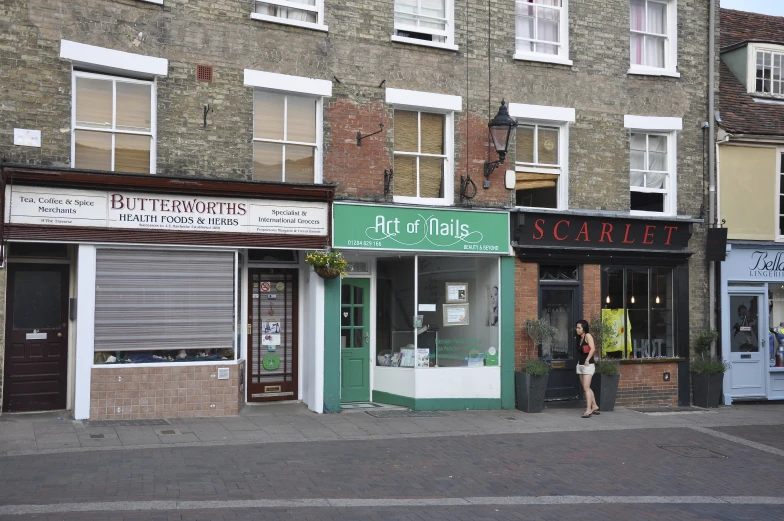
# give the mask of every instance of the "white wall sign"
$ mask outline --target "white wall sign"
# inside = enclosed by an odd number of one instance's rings
[[[41,130],[36,130],[14,128],[14,145],[20,146],[37,147],[41,147]]]
[[[726,280],[751,281],[771,281],[784,280],[784,249],[776,249],[770,246],[764,246],[760,248],[745,248],[733,247],[722,266],[722,275]]]
[[[6,202],[5,215],[7,223],[111,228],[168,230],[326,236],[328,228],[328,203],[289,201],[277,201],[245,198],[239,199],[168,194],[151,194],[128,192],[73,190],[54,188],[15,186],[7,185],[6,190]]]

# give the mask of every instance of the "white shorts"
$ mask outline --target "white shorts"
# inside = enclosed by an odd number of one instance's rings
[[[595,364],[581,365],[577,364],[576,369],[577,374],[581,374],[594,375],[595,373]]]

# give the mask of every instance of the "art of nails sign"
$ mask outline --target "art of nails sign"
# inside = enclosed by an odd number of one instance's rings
[[[326,236],[328,231],[328,207],[326,203],[190,196],[126,192],[76,190],[36,187],[6,186],[6,223],[65,226],[217,232]]]
[[[509,250],[509,214],[505,212],[444,210],[429,208],[416,208],[392,206],[380,206],[334,203],[333,208],[333,246],[337,248],[352,249],[424,251],[458,251],[462,252],[507,254]]]

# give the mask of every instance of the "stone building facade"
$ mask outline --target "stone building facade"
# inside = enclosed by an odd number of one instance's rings
[[[154,74],[155,125],[153,169],[156,176],[254,182],[254,88],[247,71],[331,84],[322,100],[313,183],[334,185],[334,200],[395,207],[394,183],[385,190],[385,170],[395,170],[395,110],[412,110],[411,102],[389,102],[397,95],[415,101],[430,93],[459,107],[436,110],[451,113],[454,131],[439,205],[452,209],[513,210],[511,241],[517,255],[513,270],[515,293],[507,295],[501,315],[514,338],[498,344],[515,354],[500,371],[501,402],[508,407],[512,372],[538,353],[521,330],[523,320],[541,315],[541,265],[580,266],[578,298],[572,314],[599,313],[602,281],[582,286],[585,275],[600,271],[604,260],[618,258],[617,252],[598,253],[599,261],[581,262],[582,249],[560,260],[545,249],[526,250],[523,238],[514,236],[516,217],[533,209],[517,207],[516,190],[505,187],[505,168],[514,188],[531,181],[530,166],[513,142],[506,163],[490,175],[490,188],[482,189],[484,162],[498,159],[487,136],[487,124],[504,98],[521,124],[552,125],[561,132],[557,203],[544,209],[554,215],[591,215],[616,219],[630,216],[630,137],[639,121],[647,131],[670,133],[668,157],[675,157],[670,176],[676,180],[666,196],[675,198],[662,219],[694,226],[687,249],[695,254],[681,256],[688,303],[682,303],[690,324],[706,323],[706,264],[703,257],[703,228],[699,221],[705,188],[703,123],[707,114],[708,26],[707,2],[696,0],[661,0],[665,10],[667,70],[634,70],[630,65],[630,0],[561,0],[560,51],[555,58],[520,50],[533,37],[522,30],[518,12],[535,8],[530,2],[445,0],[446,37],[441,42],[397,24],[393,1],[373,0],[358,3],[339,0],[316,0],[315,22],[264,14],[253,0],[75,0],[67,3],[38,0],[6,0],[0,3],[0,120],[0,157],[3,163],[45,168],[72,168],[73,70],[134,77],[122,63],[97,65],[75,60],[63,51],[64,41],[84,45],[87,53],[102,49],[167,60],[165,74]],[[15,129],[40,130],[40,146],[15,145]],[[367,251],[356,251],[350,260],[370,259],[370,279],[376,280],[377,257]],[[619,255],[631,265],[642,264],[643,250]],[[211,82],[197,79],[197,66],[211,66]],[[473,180],[477,188],[460,197],[461,178]],[[687,332],[673,358],[689,353]],[[503,272],[510,265],[512,248],[498,259]],[[381,128],[381,132],[357,143],[357,133],[370,134]],[[652,118],[667,118],[667,128],[658,128]],[[655,213],[634,218],[657,219]],[[381,350],[371,341],[373,355]]]

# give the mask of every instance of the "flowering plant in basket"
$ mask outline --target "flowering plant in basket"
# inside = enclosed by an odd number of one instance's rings
[[[308,252],[304,261],[313,267],[315,272],[323,278],[330,279],[345,275],[349,267],[349,262],[344,259],[342,253],[338,250],[328,249]]]

